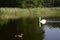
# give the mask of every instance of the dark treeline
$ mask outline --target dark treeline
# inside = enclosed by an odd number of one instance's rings
[[[31,8],[38,7],[59,7],[60,5],[60,0],[0,0],[0,7],[15,7],[26,8],[33,7]]]
[[[44,0],[43,5],[43,6],[48,7],[60,7],[60,0]]]
[[[17,1],[15,0],[0,0],[0,7],[16,7],[17,5]]]

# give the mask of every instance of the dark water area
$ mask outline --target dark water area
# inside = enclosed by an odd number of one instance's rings
[[[13,19],[15,20],[10,19],[7,21],[3,23],[0,23],[1,24],[3,25],[0,25],[0,40],[42,40],[43,38],[44,31],[39,27],[39,21],[38,20],[40,19],[36,18],[22,18],[18,19]],[[17,35],[21,34],[22,32],[23,36],[22,38],[18,38],[14,36]],[[3,22],[3,21],[2,20],[2,22]],[[6,24],[6,22],[7,22],[7,23]],[[41,30],[40,31],[40,29],[41,29]],[[40,35],[41,35],[41,36],[40,37]]]
[[[47,23],[43,25],[42,24],[40,28],[39,23],[39,18],[21,18],[17,19],[13,19],[5,20],[0,20],[0,40],[60,40],[60,23],[52,23],[54,22],[50,23]],[[59,18],[55,19],[56,18],[45,18],[45,19],[50,21],[51,19],[52,21],[54,20],[57,21],[55,20],[60,20]],[[23,34],[22,38],[18,38],[14,36],[22,33]]]

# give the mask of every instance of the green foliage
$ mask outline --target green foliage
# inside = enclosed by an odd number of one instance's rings
[[[42,0],[8,0],[4,1],[6,0],[1,0],[0,3],[0,7],[17,7],[24,8],[35,7],[39,7],[40,4],[41,6]]]
[[[30,8],[43,7],[53,7],[60,6],[60,0],[1,0],[0,3],[0,7],[13,7],[26,8]]]
[[[5,12],[0,9],[0,15],[3,15],[4,13]]]

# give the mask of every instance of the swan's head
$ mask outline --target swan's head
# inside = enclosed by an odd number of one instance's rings
[[[43,18],[40,22],[40,23],[45,24],[46,22],[45,18],[44,20]]]

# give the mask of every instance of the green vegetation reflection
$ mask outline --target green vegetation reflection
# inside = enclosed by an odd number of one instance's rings
[[[0,39],[2,40],[6,40],[4,39],[9,40],[43,40],[44,36],[43,38],[44,32],[43,27],[39,27],[39,18],[21,18],[17,19],[9,19],[7,23],[8,24],[4,24],[7,22],[4,22],[3,26],[2,24],[2,28],[0,24],[1,29],[0,32]],[[23,33],[23,38],[21,39],[19,38],[15,38],[14,35],[19,34],[20,34]],[[2,22],[3,22],[3,21],[2,20]]]

